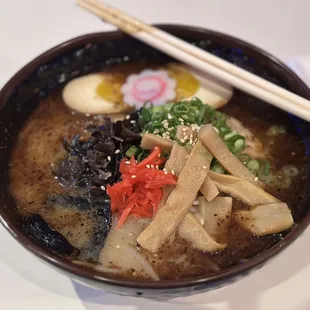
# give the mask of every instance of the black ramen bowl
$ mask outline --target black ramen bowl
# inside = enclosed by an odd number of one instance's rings
[[[29,251],[58,271],[83,284],[115,293],[124,295],[150,297],[155,298],[184,296],[215,289],[234,282],[259,268],[293,242],[297,237],[301,235],[310,222],[309,195],[310,190],[308,180],[310,175],[308,162],[307,177],[301,189],[302,194],[299,200],[295,220],[296,224],[284,235],[283,239],[265,251],[243,263],[209,276],[198,278],[188,278],[175,281],[167,281],[153,282],[113,279],[97,271],[78,266],[38,245],[24,234],[21,227],[21,217],[18,212],[13,198],[10,193],[8,181],[8,173],[10,154],[17,136],[27,118],[42,99],[74,77],[103,69],[108,66],[130,60],[139,60],[144,59],[158,61],[169,61],[169,57],[154,49],[120,32],[107,32],[85,35],[60,44],[34,59],[11,78],[0,93],[0,221],[13,237]],[[171,25],[165,25],[160,28],[257,75],[310,100],[310,91],[302,81],[289,69],[277,59],[265,52],[241,40],[219,33],[199,28]],[[276,109],[272,108],[274,112],[287,118],[296,128],[304,141],[305,153],[309,150],[310,124]],[[243,93],[242,98],[249,104],[265,109],[267,105],[263,102]]]

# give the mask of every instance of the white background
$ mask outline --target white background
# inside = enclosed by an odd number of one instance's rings
[[[83,287],[58,274],[29,254],[11,238],[1,226],[0,231],[0,309],[45,310],[53,309],[80,310],[85,309],[89,310],[106,309],[112,310],[155,309],[167,310],[174,309],[243,310],[310,310],[310,263],[310,229],[287,250],[276,259],[261,270],[231,286],[212,292],[188,298],[178,299],[165,303],[121,297]],[[183,23],[206,27],[228,33],[253,43],[284,60],[296,56],[310,53],[309,26],[310,0],[189,0],[110,0],[109,2],[150,23]],[[77,8],[72,0],[0,0],[0,88],[22,66],[38,54],[63,41],[76,36],[94,31],[111,30],[112,26],[104,24],[98,19]]]

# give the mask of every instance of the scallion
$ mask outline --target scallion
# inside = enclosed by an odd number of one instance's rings
[[[130,157],[135,156],[138,150],[139,149],[135,146],[130,146],[128,150],[127,150],[125,154],[127,158],[132,158]]]
[[[213,171],[220,174],[224,174],[225,172],[225,170],[220,164],[216,163],[214,164],[212,164],[211,169]]]
[[[252,160],[254,159],[250,160],[247,164],[248,169],[254,174],[258,174],[257,173],[260,167],[259,162],[256,160]]]
[[[239,156],[239,160],[245,165],[251,160],[251,157],[247,154],[242,154]]]
[[[245,143],[244,139],[239,139],[235,141],[234,144],[234,149],[235,153],[239,152],[244,147]]]
[[[267,131],[267,136],[274,137],[274,136],[278,136],[284,134],[288,133],[287,132],[286,127],[285,127],[282,125],[274,125],[270,127]]]

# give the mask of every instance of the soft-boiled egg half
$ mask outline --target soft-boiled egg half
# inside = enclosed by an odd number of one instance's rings
[[[64,87],[62,95],[65,103],[69,108],[80,113],[96,115],[101,114],[110,114],[119,113],[128,110],[130,107],[123,102],[120,90],[123,82],[115,78],[112,74],[100,73],[94,73],[73,79]]]
[[[98,114],[114,114],[128,111],[133,108],[139,108],[146,102],[151,102],[155,105],[161,105],[167,102],[176,101],[197,97],[203,102],[217,109],[228,102],[232,95],[232,87],[216,79],[188,66],[174,63],[166,64],[168,65],[150,69],[145,69],[137,73],[130,73],[120,71],[116,73],[110,72],[103,72],[86,75],[72,80],[63,88],[63,99],[66,105],[73,110],[85,114],[97,115]]]
[[[233,88],[229,85],[211,76],[192,67],[181,64],[171,63],[166,66],[170,76],[177,80],[176,95],[176,100],[189,99],[195,97],[199,98],[203,103],[207,104],[216,109],[224,105],[231,99],[233,92]]]

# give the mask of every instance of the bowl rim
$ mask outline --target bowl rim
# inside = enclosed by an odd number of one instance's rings
[[[155,290],[184,288],[199,285],[207,285],[216,282],[235,277],[239,274],[245,273],[269,260],[284,249],[300,236],[310,223],[310,212],[308,212],[298,225],[295,225],[289,233],[280,241],[265,251],[255,256],[244,263],[205,277],[188,278],[179,280],[167,280],[155,282],[147,281],[136,282],[133,280],[114,279],[94,269],[87,268],[77,265],[42,248],[33,242],[22,232],[18,223],[14,222],[6,212],[6,207],[0,206],[0,222],[5,228],[23,247],[42,260],[70,274],[72,278],[81,277],[90,280],[113,286],[125,287],[135,289],[150,289]],[[39,66],[51,60],[58,55],[63,53],[74,47],[89,43],[99,38],[103,40],[120,40],[129,37],[120,31],[110,31],[108,32],[95,32],[78,36],[63,42],[47,50],[29,62],[13,75],[3,87],[0,91],[0,110],[6,103],[17,86]],[[284,74],[286,80],[290,80],[296,83],[299,94],[310,100],[310,90],[302,80],[281,61],[267,52],[257,47],[238,38],[219,32],[199,27],[176,24],[158,24],[157,27],[167,31],[178,31],[182,30],[204,35],[214,36],[224,40],[230,44],[236,44],[246,51],[252,53],[258,54],[279,66]]]

